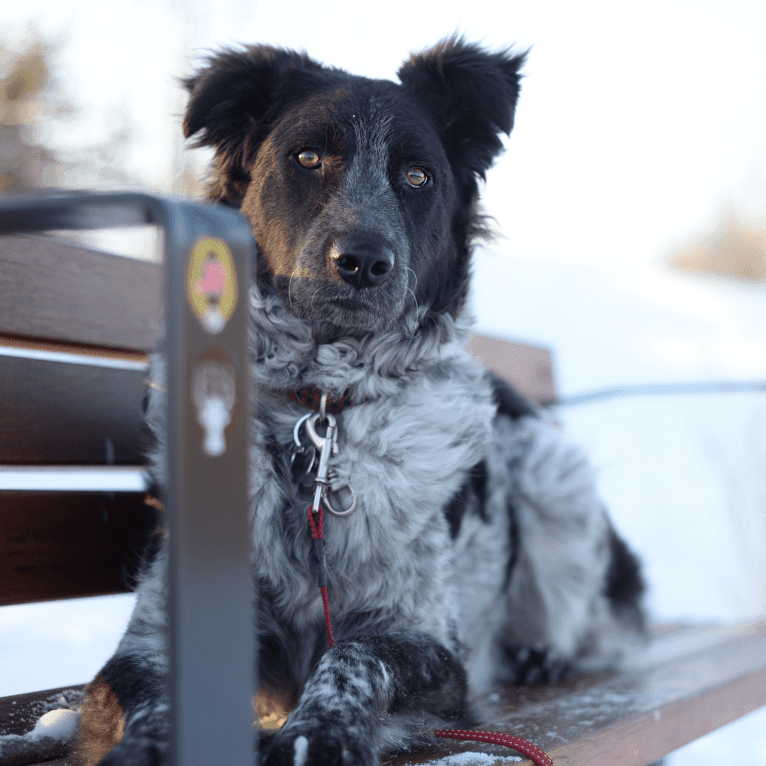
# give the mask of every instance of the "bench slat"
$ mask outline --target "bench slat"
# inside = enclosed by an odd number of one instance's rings
[[[547,349],[527,345],[487,335],[472,334],[466,346],[471,355],[487,368],[511,383],[523,394],[533,401],[543,404],[550,404],[556,401],[555,383],[551,351]]]
[[[0,464],[141,464],[145,462],[144,454],[146,441],[141,422],[141,404],[144,394],[145,372],[140,369],[114,369],[83,364],[65,364],[46,360],[0,355],[0,434]]]
[[[4,491],[0,494],[0,605],[109,594],[128,591],[138,568],[143,547],[157,525],[158,511],[145,503],[143,493],[55,492],[28,492]]]
[[[488,718],[481,725],[525,738],[544,748],[558,766],[646,766],[696,738],[730,722],[766,703],[766,622],[740,626],[697,626],[658,636],[643,660],[633,670],[539,687],[510,687],[498,690],[486,702]],[[62,690],[52,690],[0,700],[0,732],[20,734],[31,729],[43,703],[59,695]],[[391,759],[386,766],[425,763],[451,753],[464,753],[461,762],[465,766],[486,765],[484,757],[470,758],[471,751],[497,754],[496,766],[509,762],[502,756],[515,755],[513,751],[471,743],[460,744],[442,739],[436,748]],[[15,712],[14,720],[5,719],[4,713]],[[518,766],[532,766],[529,760]]]
[[[159,332],[161,271],[157,264],[104,253],[46,237],[24,235],[0,236],[0,334],[49,339],[114,348],[146,351],[154,347]]]
[[[517,735],[537,744],[560,766],[646,766],[694,740],[766,704],[766,622],[729,627],[713,626],[690,628],[659,637],[644,659],[631,670],[547,686],[525,688],[509,687],[487,702],[488,717],[482,727]],[[473,743],[461,747],[452,745],[419,756],[394,759],[390,766],[426,762],[446,753],[479,750],[500,754],[504,749],[487,749]],[[464,766],[474,766],[468,757]],[[527,759],[520,766],[532,766]]]

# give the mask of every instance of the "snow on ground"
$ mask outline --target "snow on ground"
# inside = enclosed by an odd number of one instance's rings
[[[559,410],[558,415],[573,439],[586,446],[598,471],[602,493],[620,529],[644,559],[650,586],[649,606],[658,619],[736,621],[764,613],[766,605],[766,394],[706,394],[612,399]],[[480,252],[477,264],[474,306],[478,330],[550,347],[554,352],[558,388],[563,397],[590,390],[630,384],[766,379],[766,287],[666,271],[659,267],[609,269],[565,264],[540,258],[516,258],[496,253]],[[132,608],[131,595],[0,608],[0,696],[81,682],[92,677],[114,649]],[[757,712],[679,751],[670,758],[670,766],[715,766],[735,754],[741,766],[766,766],[766,711]]]
[[[0,696],[4,696],[79,684],[92,678],[113,652],[127,624],[134,598],[131,594],[102,597],[0,607]]]

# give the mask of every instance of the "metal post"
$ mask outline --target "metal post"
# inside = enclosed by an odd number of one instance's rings
[[[175,737],[172,762],[178,766],[253,764],[253,713],[254,623],[250,617],[254,600],[250,575],[251,546],[247,521],[248,429],[249,424],[247,334],[249,261],[253,235],[238,214],[195,208],[193,213],[177,217],[167,229],[168,272],[167,297],[169,470],[166,500],[172,510],[170,534],[171,570],[171,624],[173,668],[172,687]]]
[[[164,228],[166,248],[166,311],[168,362],[168,482],[166,500],[170,542],[170,688],[173,713],[172,763],[176,766],[207,766],[219,762],[232,766],[251,766],[254,762],[252,693],[254,689],[255,647],[248,514],[248,430],[250,406],[247,345],[248,279],[254,248],[250,227],[235,211],[141,194],[103,194],[75,193],[0,200],[0,233],[65,229],[88,229],[137,224],[156,224]],[[126,290],[141,290],[142,285],[125,285]]]

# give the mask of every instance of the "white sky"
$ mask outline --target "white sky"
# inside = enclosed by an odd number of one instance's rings
[[[387,0],[379,11],[352,0],[325,3],[228,0],[158,3],[154,0],[96,1],[29,0],[0,8],[0,24],[11,42],[30,24],[62,42],[63,87],[89,106],[87,125],[58,141],[99,140],[124,123],[135,123],[140,129],[131,163],[146,184],[165,189],[179,158],[172,149],[184,100],[173,79],[190,71],[196,56],[217,46],[242,42],[266,42],[305,50],[320,61],[374,77],[392,77],[408,51],[421,49],[457,30],[490,46],[533,46],[510,149],[489,176],[486,203],[506,237],[494,248],[515,254],[607,265],[650,263],[661,259],[674,244],[705,230],[729,204],[750,215],[766,216],[766,4],[759,0],[647,0],[643,3],[590,0],[488,0],[423,2]]]

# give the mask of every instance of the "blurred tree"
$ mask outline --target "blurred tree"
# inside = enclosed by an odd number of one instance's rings
[[[689,241],[676,248],[670,255],[670,263],[677,268],[689,271],[699,271],[748,280],[766,280],[766,224],[747,223],[730,210],[718,223],[710,233],[698,239]]]
[[[53,70],[61,67],[55,62],[57,50],[32,32],[25,43],[0,48],[0,194],[19,194],[42,188],[141,185],[141,179],[131,171],[128,156],[134,133],[133,124],[122,113],[102,139],[66,145],[64,139],[83,135],[82,124],[85,120],[93,121],[95,116],[77,105],[76,98],[64,92],[59,84],[64,78],[53,77]]]
[[[45,117],[51,106],[47,98],[49,79],[49,51],[43,43],[36,41],[27,46],[21,53],[15,55],[0,47],[0,194],[18,194],[42,187],[59,185],[61,178],[61,163],[52,150],[37,141],[37,123]]]

